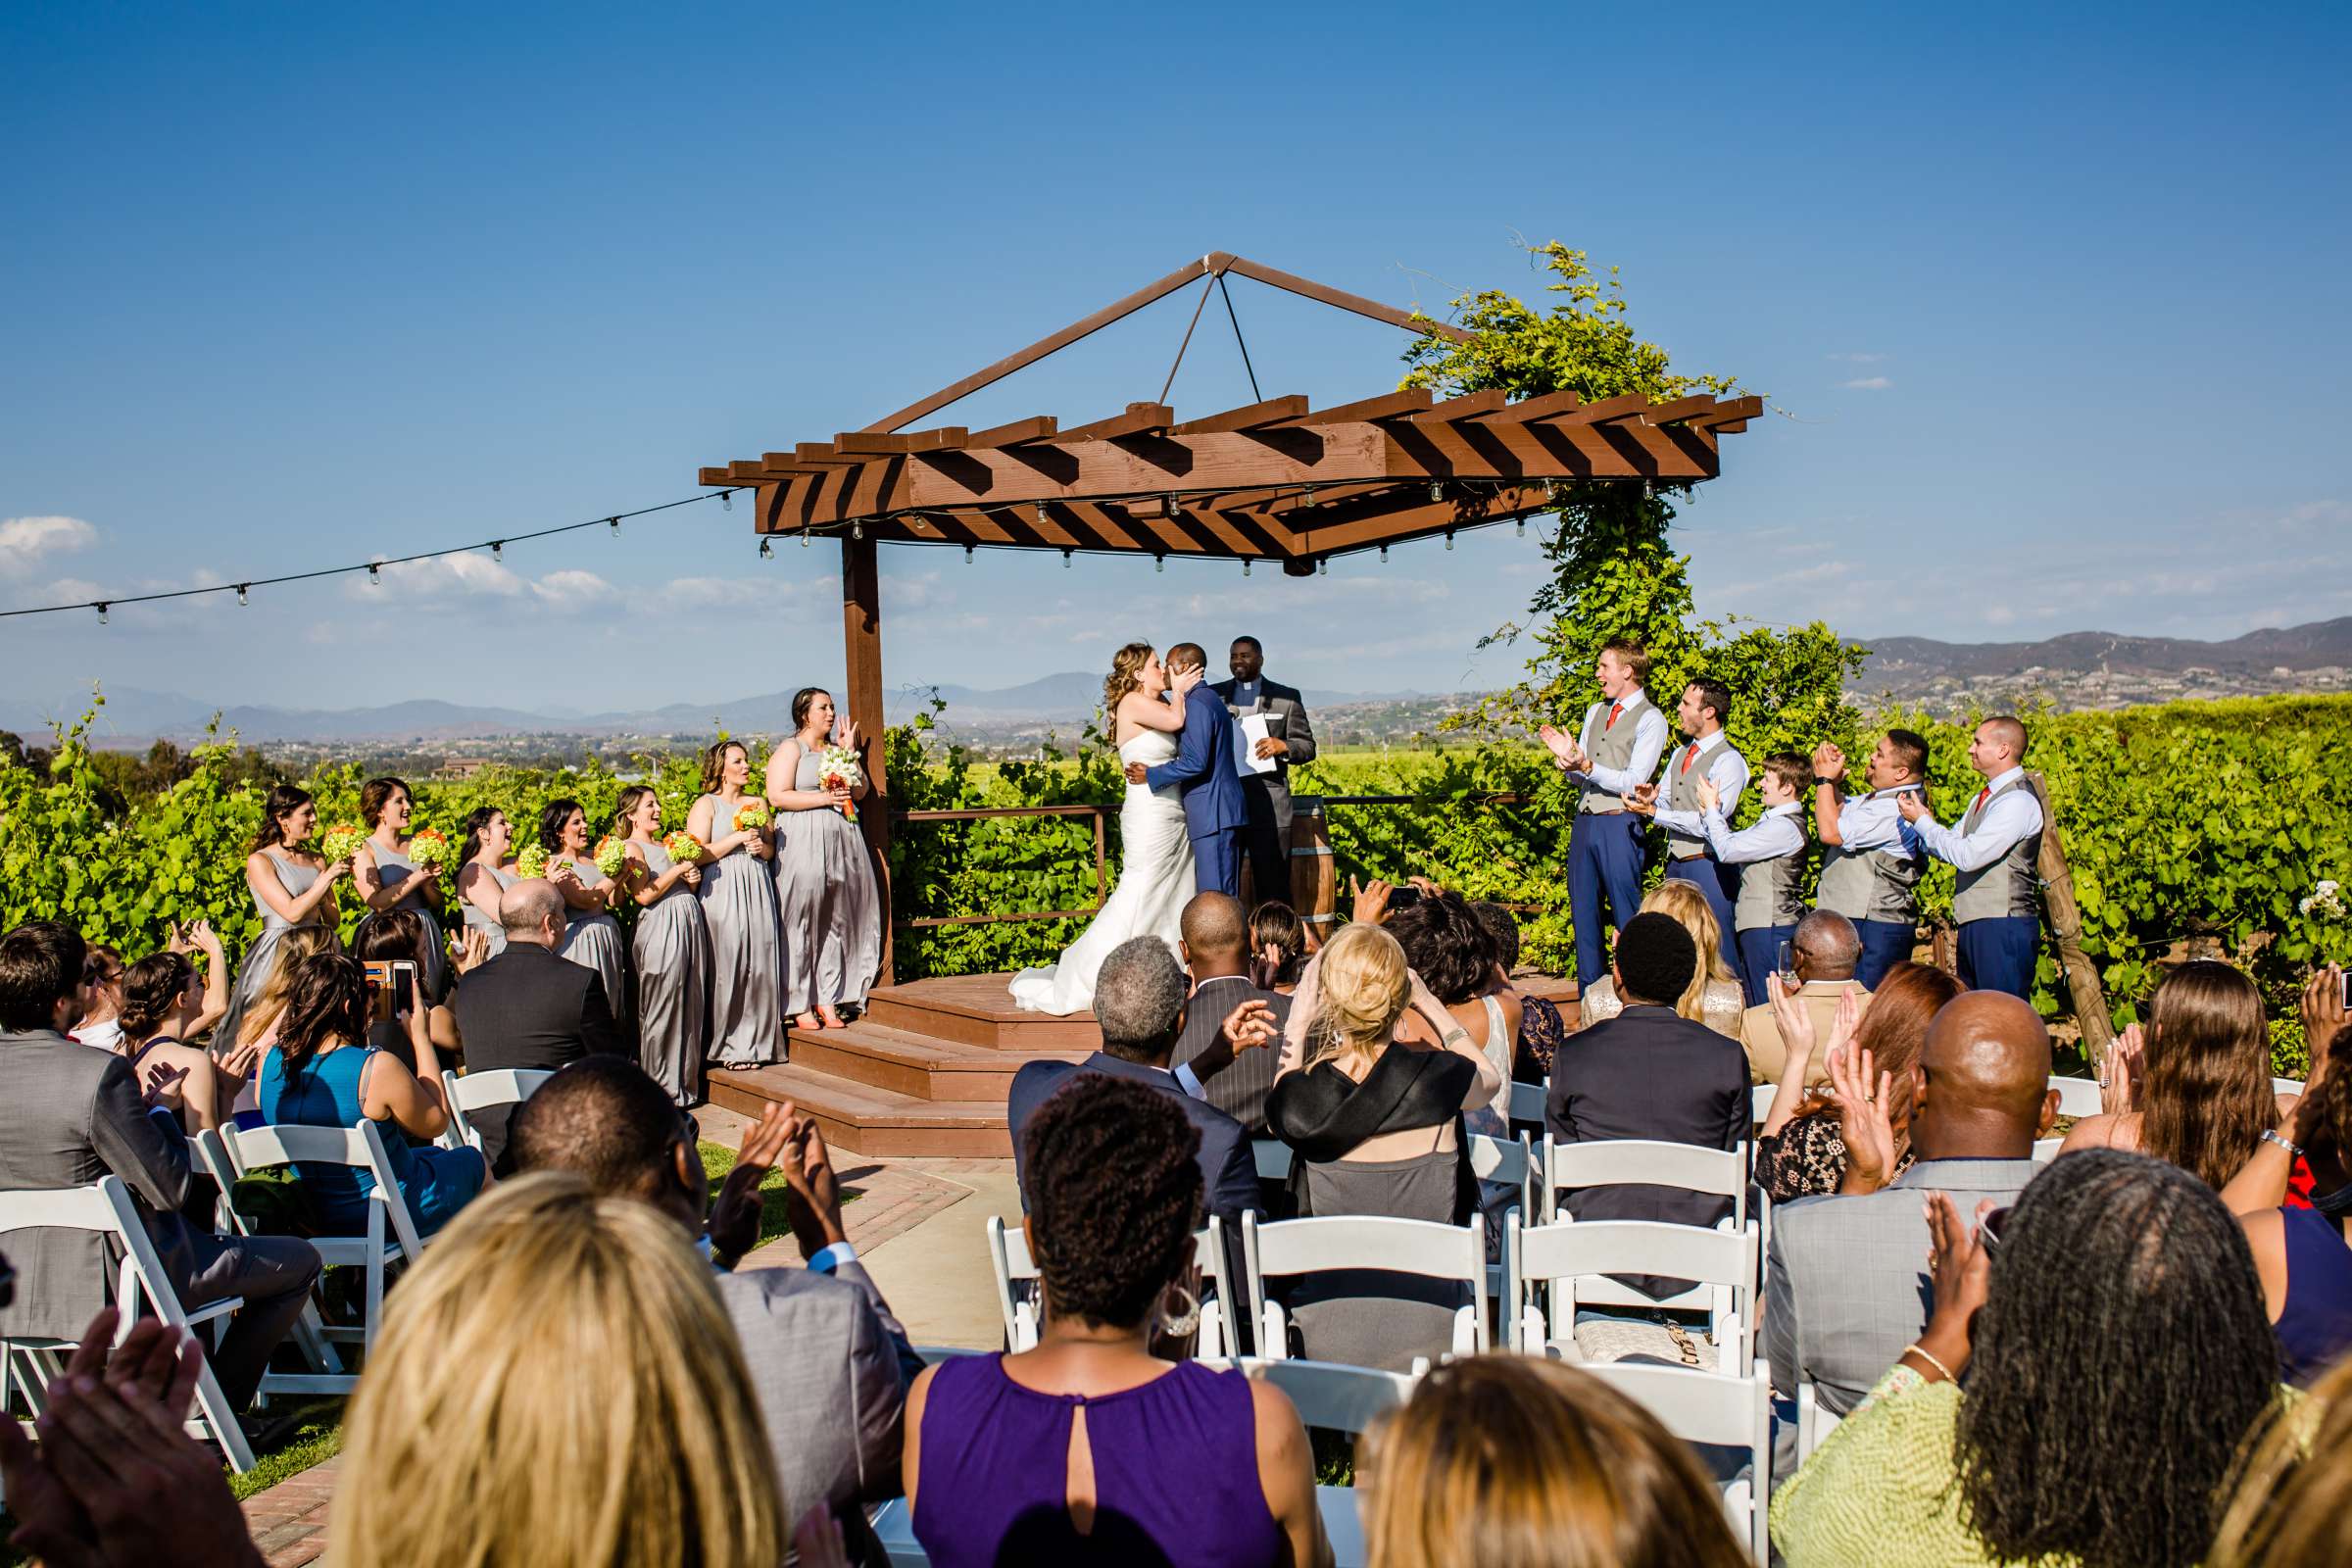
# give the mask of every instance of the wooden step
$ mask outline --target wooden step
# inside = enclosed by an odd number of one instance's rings
[[[859,1020],[846,1029],[791,1030],[789,1052],[792,1065],[857,1083],[929,1101],[1004,1103],[1014,1073],[1029,1059],[1083,1059],[1086,1050],[1022,1053],[967,1045]]]
[[[1090,1011],[1061,1017],[1022,1011],[1015,1005],[1007,988],[1009,975],[998,974],[933,978],[875,990],[868,997],[864,1021],[904,1032],[984,1049],[1029,1053],[1052,1051],[1091,1051],[1100,1045],[1100,1032]]]
[[[1004,1103],[934,1102],[787,1064],[739,1070],[711,1069],[708,1076],[709,1099],[725,1108],[756,1117],[767,1102],[789,1102],[816,1120],[829,1145],[864,1155],[903,1156],[1011,1157]]]

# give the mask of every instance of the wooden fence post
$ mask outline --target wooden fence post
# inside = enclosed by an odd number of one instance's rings
[[[2115,1038],[2108,1006],[2096,970],[2082,947],[2082,917],[2054,810],[2044,780],[2037,771],[2027,774],[2029,784],[2042,805],[2045,821],[2036,867],[2041,882],[2049,921],[2058,945],[2063,982],[2081,1031],[2084,1050],[2094,1068],[2103,1071],[2108,1051]]]

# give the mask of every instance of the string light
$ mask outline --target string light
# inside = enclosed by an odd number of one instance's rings
[[[611,533],[617,537],[620,532],[620,518],[616,515],[607,518]]]
[[[1441,481],[1433,480],[1429,487],[1429,495],[1432,503],[1442,503],[1444,499],[1444,489]]]
[[[1654,488],[1651,480],[1645,479],[1642,485],[1642,496],[1645,501],[1654,498]]]
[[[1447,529],[1445,535],[1445,549],[1449,552],[1453,551],[1455,547],[1453,530]]]
[[[1515,531],[1515,537],[1524,538],[1527,521],[1523,515],[1516,520]]]
[[[1244,558],[1243,563],[1243,575],[1248,578],[1251,573],[1251,561],[1248,558]]]
[[[1318,560],[1317,564],[1318,575],[1328,575],[1329,559],[1325,557]]]
[[[503,563],[503,540],[495,540],[490,543],[494,562]],[[371,565],[370,572],[375,569]]]
[[[1388,560],[1389,546],[1384,543],[1379,548],[1379,558],[1382,564],[1386,564]]]
[[[964,561],[967,566],[973,564],[975,552],[973,545],[967,543],[963,548]]]
[[[1307,506],[1316,505],[1317,487],[1309,483],[1303,489],[1301,499],[1302,505]]]
[[[110,623],[109,602],[103,601],[93,602],[99,623],[102,627]]]
[[[862,542],[864,535],[861,519],[853,520],[852,537],[854,541]]]
[[[380,586],[380,564],[372,563],[368,565],[368,582],[370,587]]]
[[[1155,554],[1154,558],[1155,564],[1155,572],[1164,574],[1165,563],[1165,554]]]
[[[240,606],[246,606],[249,602],[248,595],[249,583],[239,583],[236,587],[237,601]]]
[[[773,559],[772,543],[766,538],[762,538],[760,543],[759,552],[760,558],[763,560]]]
[[[1065,569],[1070,569],[1073,564],[1074,552],[1066,547],[1061,553]]]
[[[720,492],[722,504],[722,509],[730,513],[732,512],[732,497],[734,492],[730,489]]]
[[[800,534],[800,544],[805,550],[810,546],[810,530],[805,525]]]

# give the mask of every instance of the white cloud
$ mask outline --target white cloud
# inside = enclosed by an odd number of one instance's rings
[[[15,577],[27,573],[46,557],[82,551],[96,544],[100,536],[98,528],[83,519],[62,515],[35,515],[0,519],[0,575]]]
[[[1882,363],[1891,357],[1887,353],[1848,352],[1846,353],[1833,353],[1826,356],[1829,361],[1861,365]]]
[[[1879,391],[1890,389],[1893,384],[1889,377],[1882,375],[1850,379],[1839,383],[1840,388],[1845,389]]]
[[[380,568],[380,587],[364,576],[347,577],[344,582],[345,596],[364,601],[396,594],[409,598],[440,598],[484,596],[512,598],[524,593],[524,581],[503,564],[480,553],[465,553],[413,562],[386,564]]]
[[[612,603],[620,596],[608,580],[598,574],[581,569],[567,568],[546,574],[532,583],[531,589],[541,602],[556,608],[567,610],[584,609]]]

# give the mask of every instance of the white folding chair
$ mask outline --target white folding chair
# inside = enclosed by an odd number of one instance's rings
[[[2297,1079],[2282,1077],[2274,1077],[2272,1081],[2275,1095],[2290,1095],[2301,1096],[2306,1090],[2306,1081]]]
[[[2081,1118],[2102,1113],[2104,1106],[2101,1091],[2095,1079],[2079,1077],[2052,1075],[2048,1086],[2059,1094],[2058,1114],[2072,1118]]]
[[[1796,1399],[1796,1432],[1795,1462],[1800,1467],[1841,1422],[1842,1416],[1820,1405],[1815,1385],[1808,1381],[1799,1384]]]
[[[1248,1375],[1281,1388],[1290,1397],[1303,1425],[1359,1436],[1378,1419],[1409,1398],[1427,1366],[1420,1364],[1409,1374],[1298,1359],[1249,1357],[1238,1362]],[[1360,1568],[1367,1556],[1359,1507],[1362,1494],[1354,1487],[1316,1486],[1316,1499],[1337,1568]]]
[[[1729,1198],[1734,1210],[1726,1223],[1735,1231],[1744,1227],[1750,1216],[1750,1145],[1743,1141],[1728,1152],[1664,1141],[1619,1140],[1559,1144],[1546,1135],[1544,1145],[1540,1211],[1546,1224],[1560,1217],[1559,1191],[1622,1185],[1653,1185]],[[1657,1301],[1604,1280],[1592,1283],[1584,1293],[1590,1304],[1705,1310],[1713,1304],[1702,1290]],[[1769,1204],[1757,1194],[1757,1209],[1766,1242],[1770,1231]]]
[[[1544,1082],[1533,1084],[1514,1082],[1510,1085],[1508,1118],[1511,1123],[1531,1123],[1541,1127],[1546,1122],[1548,1092],[1548,1077]]]
[[[220,1189],[217,1228],[222,1235],[253,1235],[246,1220],[233,1203],[234,1185],[239,1173],[220,1129],[204,1131],[191,1141],[201,1165]],[[341,1357],[325,1335],[323,1318],[316,1293],[289,1334],[297,1348],[318,1374],[338,1375],[344,1371]],[[272,1382],[279,1375],[266,1373],[260,1386],[261,1403],[271,1394],[291,1391]]]
[[[2037,1140],[2034,1143],[2031,1157],[2034,1162],[2046,1164],[2057,1157],[2065,1140],[2060,1137],[2050,1137]]]
[[[340,1165],[367,1172],[374,1178],[363,1236],[309,1238],[324,1265],[358,1267],[365,1271],[363,1318],[359,1325],[325,1325],[321,1336],[370,1347],[380,1326],[387,1264],[397,1262],[412,1266],[422,1257],[423,1245],[407,1202],[391,1173],[389,1159],[375,1123],[364,1119],[351,1128],[281,1125],[223,1129],[231,1160],[240,1171],[301,1163]],[[274,1394],[349,1393],[358,1383],[351,1373],[270,1374],[263,1385]]]
[[[450,1125],[438,1142],[445,1148],[470,1147],[480,1151],[483,1142],[468,1118],[468,1113],[497,1104],[520,1103],[555,1074],[550,1070],[520,1069],[493,1069],[461,1074],[444,1069],[441,1078]]]
[[[243,1306],[242,1297],[225,1298],[193,1309],[183,1307],[155,1251],[151,1239],[122,1177],[110,1174],[88,1187],[0,1192],[0,1235],[37,1228],[92,1232],[113,1237],[122,1253],[111,1299],[121,1314],[115,1343],[124,1340],[145,1306],[165,1324],[187,1329],[223,1320]],[[14,1419],[6,1414],[11,1367],[24,1367],[26,1402],[37,1416],[45,1403],[45,1380],[64,1370],[59,1352],[71,1348],[74,1341],[26,1336],[0,1338],[0,1419]],[[246,1437],[208,1361],[200,1370],[192,1429],[216,1441],[236,1472],[250,1472],[256,1463]]]
[[[1039,1337],[1039,1305],[1028,1291],[1015,1291],[1015,1284],[1032,1285],[1041,1278],[1022,1228],[1005,1224],[1002,1217],[991,1215],[984,1221],[1007,1349],[1015,1352],[1036,1348]],[[1203,1229],[1195,1233],[1196,1254],[1206,1288],[1201,1293],[1200,1329],[1196,1353],[1197,1358],[1224,1357],[1228,1352],[1229,1338],[1224,1327],[1231,1300],[1226,1289],[1226,1243],[1221,1216],[1212,1215]]]
[[[1642,1221],[1559,1222],[1531,1228],[1506,1220],[1504,1308],[1509,1347],[1527,1353],[1581,1361],[1574,1335],[1578,1298],[1591,1299],[1607,1275],[1650,1274],[1693,1280],[1710,1315],[1710,1332],[1717,1346],[1717,1372],[1742,1377],[1753,1367],[1761,1249],[1760,1227],[1752,1220],[1736,1231]],[[1549,1317],[1535,1303],[1531,1288],[1539,1282],[1548,1286]]]
[[[1750,1099],[1751,1109],[1750,1116],[1751,1124],[1759,1126],[1766,1120],[1778,1092],[1778,1085],[1760,1085],[1752,1088]]]
[[[1267,1139],[1252,1140],[1252,1150],[1256,1174],[1261,1181],[1285,1181],[1290,1177],[1295,1153],[1289,1145],[1279,1140]]]
[[[1456,1311],[1450,1348],[1457,1354],[1489,1348],[1488,1305],[1490,1298],[1483,1224],[1456,1227],[1428,1221],[1369,1215],[1318,1216],[1261,1224],[1253,1210],[1244,1215],[1243,1250],[1251,1320],[1257,1326],[1259,1355],[1272,1359],[1287,1358],[1289,1319],[1282,1305],[1267,1298],[1265,1280],[1332,1270],[1375,1270],[1462,1283],[1470,1287],[1473,1300]]]
[[[1522,1132],[1513,1140],[1479,1134],[1470,1135],[1467,1147],[1472,1172],[1479,1181],[1514,1185],[1519,1188],[1518,1211],[1524,1214],[1534,1210],[1536,1164],[1531,1134]]]
[[[1690,1444],[1744,1447],[1751,1457],[1747,1476],[1720,1484],[1724,1505],[1735,1529],[1747,1541],[1756,1563],[1767,1561],[1771,1450],[1770,1377],[1768,1368],[1758,1367],[1745,1377],[1616,1361],[1582,1368],[1649,1410],[1672,1434]]]

